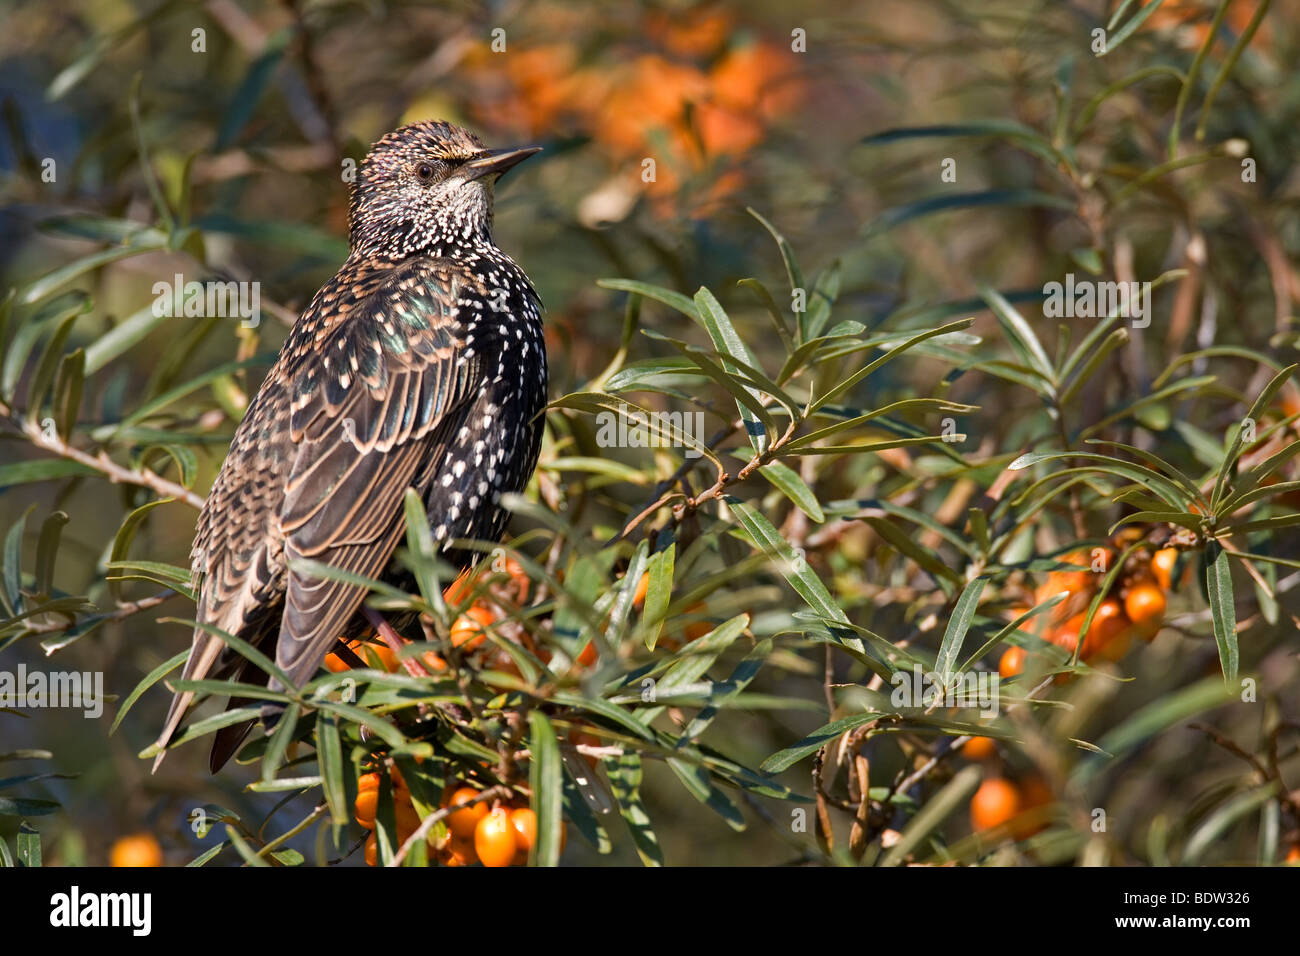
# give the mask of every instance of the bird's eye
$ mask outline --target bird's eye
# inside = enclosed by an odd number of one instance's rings
[[[416,172],[419,179],[427,182],[433,177],[434,171],[432,166],[426,163],[422,163],[418,167]]]

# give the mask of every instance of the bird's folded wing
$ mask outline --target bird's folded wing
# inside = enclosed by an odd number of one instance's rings
[[[433,261],[421,260],[395,269],[339,323],[327,330],[293,374],[290,433],[297,449],[279,517],[288,569],[285,609],[277,646],[277,663],[296,684],[312,676],[332,643],[359,607],[366,593],[365,588],[314,574],[299,563],[304,558],[365,577],[380,576],[404,530],[402,500],[407,488],[444,450],[447,438],[458,430],[479,373],[479,359],[456,335],[457,283]]]

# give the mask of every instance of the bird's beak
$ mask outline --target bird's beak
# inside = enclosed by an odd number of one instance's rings
[[[469,181],[491,175],[499,176],[530,156],[541,151],[542,147],[526,147],[516,149],[486,150],[477,157],[465,164]]]

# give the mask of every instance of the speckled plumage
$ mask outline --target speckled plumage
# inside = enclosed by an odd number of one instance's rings
[[[394,577],[389,562],[405,530],[403,499],[408,486],[423,494],[432,532],[453,563],[465,567],[473,556],[448,547],[455,538],[497,540],[506,526],[499,495],[523,489],[537,463],[548,372],[537,296],[525,273],[492,242],[492,182],[531,151],[487,151],[473,134],[445,123],[420,123],[398,129],[375,144],[360,167],[350,206],[350,255],[337,274],[318,291],[292,331],[241,423],[199,519],[192,554],[199,620],[258,645],[296,685],[312,678],[337,638],[364,630],[360,609],[366,590],[307,574],[296,560],[309,559],[370,577]],[[198,628],[182,678],[229,677],[248,683],[267,683],[267,676]],[[251,725],[242,724],[219,731],[210,760],[214,772],[233,754]],[[172,739],[193,695],[175,695],[160,742]]]

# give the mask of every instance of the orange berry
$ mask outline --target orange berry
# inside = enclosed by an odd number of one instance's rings
[[[477,824],[488,815],[488,808],[484,800],[463,809],[452,812],[445,818],[448,828],[454,836],[468,839],[472,838]],[[468,802],[478,796],[479,791],[469,787],[461,787],[455,791],[447,802],[446,806],[454,806]]]
[[[377,642],[369,642],[363,648],[370,650],[387,672],[395,672],[400,668],[401,664],[395,652],[385,644]],[[369,655],[363,652],[359,654],[369,668],[370,664]]]
[[[509,577],[512,585],[520,595],[521,602],[526,601],[531,584],[531,581],[521,564],[513,558],[507,558],[505,564],[505,572]]]
[[[1035,592],[1035,603],[1040,604],[1064,591],[1073,596],[1086,594],[1092,586],[1094,580],[1091,568],[1091,556],[1085,551],[1075,551],[1057,558],[1060,563],[1077,566],[1080,570],[1070,571],[1054,571],[1049,573],[1046,580]],[[1063,614],[1063,610],[1071,603],[1067,600],[1058,605],[1053,612],[1054,616]],[[1108,562],[1110,553],[1107,549]]]
[[[536,816],[530,807],[521,807],[510,811],[510,818],[515,837],[516,849],[514,865],[526,865],[531,850],[536,841]],[[567,828],[562,825],[560,832],[560,851],[563,852],[567,844]]]
[[[402,841],[418,829],[421,824],[421,820],[418,813],[408,799],[407,800],[395,802],[395,820],[399,834],[402,834]]]
[[[1099,605],[1088,639],[1085,642],[1085,653],[1093,639],[1093,634],[1097,636],[1097,652],[1103,659],[1114,662],[1121,660],[1129,649],[1132,627],[1130,621],[1117,600],[1113,598],[1108,598]]]
[[[633,606],[641,609],[647,596],[649,583],[649,574],[645,571],[638,581],[633,600]]]
[[[1300,864],[1300,843],[1296,843],[1291,845],[1285,858],[1285,862],[1288,864]]]
[[[1012,826],[1013,833],[1019,840],[1031,836],[1045,828],[1047,822],[1035,814],[1031,815],[1029,811],[1049,805],[1055,800],[1054,795],[1045,780],[1037,774],[1031,774],[1020,781],[1018,791],[1020,796],[1021,810],[1020,818]]]
[[[367,865],[372,867],[379,865],[378,855],[377,838],[375,834],[371,833],[366,839],[364,847],[364,858]]]
[[[576,664],[581,668],[588,668],[592,666],[597,662],[599,655],[594,641],[590,641],[579,654],[576,660]]]
[[[1152,573],[1162,589],[1167,591],[1172,587],[1174,569],[1180,552],[1174,548],[1165,548],[1155,552],[1151,558],[1150,567]]]
[[[999,662],[999,674],[1004,680],[1017,675],[1023,671],[1026,654],[1023,648],[1012,646],[1005,650]]]
[[[486,638],[486,629],[496,619],[491,610],[480,604],[476,604],[459,617],[453,625],[450,632],[450,639],[453,647],[463,647],[471,651],[482,645]]]
[[[1031,809],[1053,803],[1054,795],[1050,787],[1044,779],[1039,774],[1030,774],[1020,781],[1020,790],[1023,808]]]
[[[1120,606],[1118,601],[1108,598],[1100,604],[1089,628],[1081,654],[1083,660],[1089,660],[1100,654],[1110,660],[1119,659],[1127,649],[1129,622]],[[1086,611],[1071,618],[1050,636],[1049,640],[1072,654],[1078,641],[1078,636],[1086,617]]]
[[[376,772],[370,772],[362,775],[358,780],[358,791],[378,789],[380,781],[380,775]]]
[[[479,859],[485,867],[504,867],[512,864],[517,850],[515,833],[508,810],[498,807],[480,819],[474,831],[474,846]]]
[[[460,605],[471,591],[471,571],[465,571],[460,574],[451,585],[444,589],[444,600],[453,605]]]
[[[371,650],[379,660],[382,668],[390,672],[395,671],[400,665],[395,654],[387,645],[380,642],[351,641],[347,647],[362,661],[361,667],[370,667],[371,663],[366,653],[367,649]],[[331,672],[338,673],[350,670],[354,667],[337,654],[330,654],[326,656],[325,665]]]
[[[1125,611],[1134,624],[1139,635],[1145,640],[1151,640],[1158,631],[1164,618],[1167,602],[1163,590],[1151,583],[1143,583],[1130,588],[1125,597]]]
[[[163,866],[163,856],[161,847],[155,837],[148,833],[138,833],[119,838],[112,845],[110,852],[110,866],[132,868],[159,867]]]
[[[448,866],[468,866],[479,861],[472,836],[468,838],[463,838],[452,835],[445,848],[447,858],[446,862]]]
[[[354,812],[358,823],[364,828],[373,830],[375,825],[375,819],[378,803],[378,792],[375,788],[360,791],[354,803]]]
[[[520,807],[510,812],[510,820],[514,833],[517,851],[527,855],[536,841],[536,815],[529,807]]]
[[[972,798],[970,805],[970,816],[972,829],[978,831],[995,828],[1008,822],[1017,816],[1021,809],[1021,796],[1016,786],[1005,779],[995,777],[984,781]]]
[[[994,757],[996,753],[995,741],[991,737],[983,736],[974,736],[962,747],[962,754],[970,760],[981,761]]]

